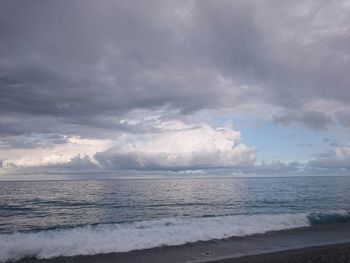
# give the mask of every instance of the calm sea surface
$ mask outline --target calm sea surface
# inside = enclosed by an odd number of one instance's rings
[[[162,179],[83,181],[44,181],[22,182],[0,182],[0,234],[10,234],[18,231],[23,232],[37,232],[41,230],[58,229],[66,229],[88,225],[149,221],[166,218],[199,218],[241,215],[263,215],[313,213],[330,213],[330,211],[350,211],[350,177],[282,177],[280,178],[227,178],[189,179]]]

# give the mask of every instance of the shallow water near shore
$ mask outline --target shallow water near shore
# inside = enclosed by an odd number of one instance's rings
[[[101,253],[122,252],[164,246],[180,245],[185,243],[251,235],[265,232],[327,224],[337,224],[350,221],[350,177],[272,177],[270,178],[221,178],[124,180],[1,182],[0,189],[0,261],[27,257],[50,258],[60,256],[89,255]]]

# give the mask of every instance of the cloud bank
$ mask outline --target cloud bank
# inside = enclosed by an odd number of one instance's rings
[[[112,170],[143,169],[151,170],[164,169],[191,169],[224,167],[228,168],[241,167],[249,167],[253,165],[256,159],[254,148],[246,146],[240,142],[240,133],[232,129],[229,124],[227,126],[214,128],[206,124],[190,125],[177,121],[168,121],[164,122],[157,120],[154,124],[155,131],[151,133],[134,134],[128,133],[121,134],[119,138],[113,141],[107,141],[76,138],[70,138],[64,143],[54,148],[22,150],[21,154],[16,155],[2,162],[2,166],[7,169],[16,168],[23,168],[66,169],[70,170],[79,169],[83,170],[94,169]]]

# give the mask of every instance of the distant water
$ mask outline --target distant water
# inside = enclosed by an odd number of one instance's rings
[[[0,182],[0,261],[25,257],[49,258],[61,255],[65,256],[114,252],[122,252],[138,249],[150,248],[165,245],[176,245],[203,240],[226,238],[232,236],[242,236],[276,230],[306,227],[316,224],[350,222],[350,177],[274,177],[272,178],[230,178],[115,180],[91,181],[44,181],[22,182]]]

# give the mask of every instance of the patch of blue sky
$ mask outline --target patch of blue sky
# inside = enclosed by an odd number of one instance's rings
[[[330,151],[330,146],[324,142],[324,138],[334,139],[334,133],[326,130],[321,130],[317,131],[308,129],[301,126],[292,126],[285,127],[272,122],[273,121],[263,121],[254,119],[242,118],[235,118],[229,119],[221,117],[215,117],[212,123],[216,126],[224,125],[227,121],[232,121],[235,130],[241,131],[242,142],[247,145],[254,147],[257,151],[257,165],[262,161],[269,162],[273,161],[292,162],[296,161],[301,162],[307,162],[315,157],[315,153]]]

